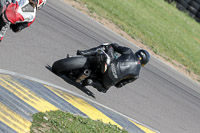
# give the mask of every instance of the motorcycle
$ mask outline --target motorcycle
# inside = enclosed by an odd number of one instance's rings
[[[67,57],[63,59],[61,59],[53,63],[52,67],[52,71],[56,74],[59,75],[59,74],[67,76],[67,77],[73,81],[82,85],[83,87],[87,79],[100,79],[101,81],[101,75],[105,73],[112,60],[117,57],[117,54],[114,53],[114,49],[112,48],[108,48],[108,46],[102,46],[95,51],[95,55],[79,55],[73,56],[67,55]]]
[[[4,15],[3,15],[5,10],[6,10],[7,7],[9,3],[13,2],[15,0],[1,0],[0,3],[0,43],[2,41],[3,37],[5,34],[10,25],[10,22],[5,22],[7,21]]]

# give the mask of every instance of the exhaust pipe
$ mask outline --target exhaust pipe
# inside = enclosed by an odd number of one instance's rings
[[[83,70],[85,71],[79,76],[79,78],[75,81],[79,83],[86,79],[86,78],[90,76],[91,72],[91,70],[87,69]]]

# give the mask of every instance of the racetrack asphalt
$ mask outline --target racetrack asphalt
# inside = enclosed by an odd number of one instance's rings
[[[131,48],[135,51],[138,49],[135,45],[118,35],[71,7],[65,4],[61,1],[48,0],[47,5],[42,10],[38,12],[36,20],[30,27],[17,34],[10,31],[9,30],[0,46],[0,69],[11,71],[39,79],[66,89],[78,94],[91,100],[99,103],[146,125],[163,133],[188,133],[199,132],[200,114],[200,88],[199,84],[186,77],[161,61],[152,56],[150,63],[146,67],[141,70],[140,78],[133,83],[119,89],[113,87],[105,94],[99,92],[90,86],[84,90],[73,85],[52,73],[49,69],[54,61],[63,58],[68,54],[74,55],[77,49],[87,49],[101,44],[105,42],[115,42]]]

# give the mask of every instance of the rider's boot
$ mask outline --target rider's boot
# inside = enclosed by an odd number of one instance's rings
[[[107,89],[103,87],[103,86],[100,82],[96,81],[97,82],[93,81],[91,85],[95,88],[100,92],[106,93],[107,91]]]
[[[9,22],[7,23],[3,26],[2,27],[0,31],[0,40],[1,42],[10,24]]]
[[[89,85],[94,87],[95,88],[100,92],[106,93],[107,91],[107,89],[103,87],[103,85],[99,82],[95,80],[89,79],[88,79],[84,82],[84,86],[85,86]]]
[[[87,79],[83,81],[85,82],[82,83],[82,86],[86,86],[90,85],[90,87],[93,81],[92,79]]]

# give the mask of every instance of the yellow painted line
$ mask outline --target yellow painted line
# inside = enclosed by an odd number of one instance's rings
[[[128,121],[130,121],[135,125],[145,132],[146,133],[156,133],[156,132],[151,130],[146,127],[136,123],[137,122],[135,122],[131,120]]]
[[[119,128],[123,128],[122,127],[111,119],[101,112],[92,106],[82,99],[68,94],[64,92],[53,88],[45,85],[44,86],[49,89],[57,95],[64,99],[65,100],[69,103],[71,104],[85,114],[90,118],[94,120],[100,120],[105,123],[111,123],[113,125],[117,125]]]
[[[0,101],[0,121],[2,122],[17,132],[22,133],[26,133],[30,132],[30,130],[31,122],[25,119],[11,110],[3,104]]]
[[[57,110],[59,109],[47,101],[42,98],[38,97],[36,93],[31,92],[31,90],[24,87],[19,83],[13,79],[10,78],[12,77],[5,75],[1,75],[0,78],[0,85],[14,94],[28,104],[34,108],[41,112],[44,112],[52,110]]]

